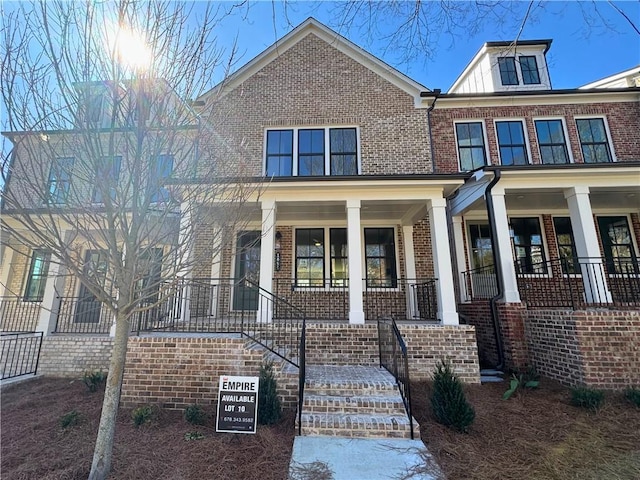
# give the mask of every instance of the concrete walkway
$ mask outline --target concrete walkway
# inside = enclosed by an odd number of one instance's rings
[[[354,438],[314,436],[296,436],[294,442],[288,480],[380,480],[384,479],[439,480],[444,478],[421,440]]]

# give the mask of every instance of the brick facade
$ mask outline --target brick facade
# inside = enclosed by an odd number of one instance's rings
[[[484,367],[493,367],[498,364],[498,352],[496,342],[495,332],[489,303],[486,301],[478,301],[478,302],[458,304],[458,313],[465,317],[460,320],[472,325],[475,329],[478,353],[480,365]]]
[[[109,366],[109,362],[113,345],[113,338],[101,336],[68,336],[54,335],[43,337],[38,373],[51,376],[80,377],[87,371],[101,370],[107,373]]]

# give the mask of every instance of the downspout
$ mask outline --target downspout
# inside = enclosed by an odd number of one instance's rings
[[[431,160],[431,173],[435,173],[435,157],[433,139],[432,130],[431,113],[435,106],[436,102],[438,98],[441,93],[441,89],[433,89],[434,99],[427,111],[428,123],[428,129],[430,150]]]
[[[494,263],[498,293],[490,299],[490,306],[498,357],[498,364],[495,368],[498,370],[504,369],[504,348],[500,331],[500,321],[497,308],[497,302],[504,300],[504,279],[502,274],[500,253],[496,243],[497,235],[494,207],[491,192],[492,188],[497,184],[501,177],[501,173],[499,169],[494,170],[494,177],[485,190],[485,196],[491,236],[492,253],[494,258]]]

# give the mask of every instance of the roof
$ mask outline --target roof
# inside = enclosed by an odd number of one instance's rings
[[[198,97],[195,101],[206,101],[214,92],[218,92],[222,95],[231,90],[253,75],[309,35],[313,34],[346,55],[388,81],[415,98],[418,103],[420,99],[420,93],[429,89],[379,59],[315,19],[310,17],[246,64],[208,92]]]
[[[622,80],[628,77],[640,77],[640,65],[636,65],[636,66],[618,73],[608,76],[593,82],[591,82],[580,87],[580,89],[605,88],[607,84]]]

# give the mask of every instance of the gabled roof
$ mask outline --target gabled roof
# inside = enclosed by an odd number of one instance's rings
[[[294,29],[265,50],[208,92],[198,97],[195,101],[206,101],[212,94],[217,92],[222,95],[233,89],[291,48],[297,44],[308,35],[313,34],[338,50],[415,98],[417,106],[420,102],[420,93],[429,89],[400,72],[318,21],[310,17]]]
[[[616,83],[616,86],[620,87],[622,85],[617,85],[617,83],[626,79],[631,80],[638,78],[640,78],[640,64],[627,70],[614,74],[593,82],[591,82],[580,87],[580,89],[603,88],[609,88],[610,84]],[[633,84],[630,86],[634,86]]]

